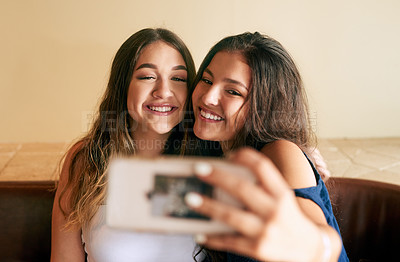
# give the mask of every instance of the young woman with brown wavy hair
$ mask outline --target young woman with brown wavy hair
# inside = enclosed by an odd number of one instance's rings
[[[103,209],[106,187],[106,172],[110,158],[119,155],[134,155],[155,156],[161,154],[170,142],[169,151],[179,151],[179,148],[170,148],[175,145],[171,139],[180,141],[181,137],[169,137],[181,121],[186,108],[187,95],[195,76],[195,68],[190,52],[180,38],[167,29],[144,29],[134,34],[121,45],[113,61],[108,85],[99,107],[95,121],[88,134],[73,145],[65,157],[54,202],[52,224],[52,244],[51,261],[85,261],[86,255],[88,261],[162,261],[167,257],[171,259],[184,256],[192,257],[194,245],[191,237],[125,232],[110,229],[105,226]]]
[[[278,41],[258,33],[246,33],[228,37],[219,42],[210,50],[200,67],[195,82],[196,87],[191,97],[193,106],[195,121],[193,129],[195,136],[205,140],[218,141],[225,155],[241,147],[248,146],[260,151],[245,150],[235,156],[233,160],[243,164],[253,171],[258,179],[258,185],[230,177],[219,169],[211,173],[212,167],[207,167],[200,178],[227,191],[243,202],[247,209],[240,210],[195,194],[188,194],[187,201],[195,210],[213,218],[224,222],[236,229],[237,233],[220,236],[202,236],[199,241],[208,248],[231,252],[216,253],[208,249],[208,261],[255,261],[233,254],[238,253],[264,261],[348,261],[345,251],[342,247],[338,225],[334,216],[326,187],[315,167],[304,152],[312,148],[312,132],[310,127],[305,93],[299,72],[292,58]]]

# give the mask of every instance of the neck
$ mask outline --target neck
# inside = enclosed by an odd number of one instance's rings
[[[221,146],[221,148],[225,156],[230,152],[231,152],[231,147],[233,143],[232,141],[219,141],[219,142]]]
[[[170,132],[165,134],[160,134],[149,131],[145,132],[138,132],[136,131],[132,133],[133,140],[135,141],[136,147],[136,151],[137,155],[148,157],[154,157],[159,156],[162,152],[164,148],[166,142],[170,134]]]

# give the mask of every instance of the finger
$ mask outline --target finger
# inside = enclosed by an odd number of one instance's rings
[[[286,192],[289,188],[287,184],[283,178],[280,172],[276,167],[271,160],[261,153],[253,149],[248,148],[244,148],[230,155],[230,160],[233,162],[244,166],[251,170],[262,185],[273,197],[279,197]]]
[[[222,168],[214,168],[210,174],[206,176],[199,176],[202,180],[214,186],[218,187],[227,193],[241,202],[250,211],[255,213],[264,218],[268,217],[268,213],[269,214],[274,205],[274,201],[263,188],[248,179],[234,175],[232,172],[228,172]]]
[[[258,236],[262,230],[263,223],[261,219],[256,215],[238,208],[234,207],[195,193],[188,193],[185,197],[185,201],[187,205],[195,211],[211,218],[222,222],[230,226],[238,232],[246,236],[253,237]]]

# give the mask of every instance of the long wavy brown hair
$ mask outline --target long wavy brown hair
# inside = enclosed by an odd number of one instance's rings
[[[194,82],[195,87],[201,81],[204,71],[218,52],[241,53],[251,69],[251,88],[244,104],[248,105],[248,111],[245,123],[237,133],[230,150],[245,146],[254,146],[259,143],[263,144],[282,139],[291,141],[302,148],[309,148],[315,139],[310,123],[307,99],[300,74],[291,56],[277,40],[257,32],[253,33],[246,32],[242,34],[226,37],[212,47],[201,64]],[[187,126],[189,131],[192,126]],[[190,105],[192,101],[190,97]]]
[[[186,64],[188,92],[189,95],[195,75],[195,67],[191,54],[182,40],[174,33],[166,29],[152,29],[148,28],[139,31],[127,39],[118,50],[113,60],[108,85],[99,107],[94,123],[86,135],[75,144],[70,151],[72,154],[67,183],[60,193],[59,204],[62,211],[67,218],[67,228],[87,226],[95,214],[100,205],[104,204],[107,166],[111,157],[118,155],[135,155],[135,143],[131,136],[134,131],[134,125],[127,108],[127,94],[135,65],[143,49],[150,44],[159,41],[163,41],[180,52]],[[62,200],[67,201],[69,212],[63,209]]]
[[[248,110],[244,125],[237,133],[230,148],[232,150],[245,146],[259,148],[268,143],[281,139],[288,140],[296,144],[305,151],[309,151],[313,144],[315,137],[310,124],[307,100],[301,77],[293,59],[281,44],[273,38],[256,32],[252,33],[247,32],[242,34],[226,37],[211,48],[200,66],[194,83],[195,87],[203,77],[203,73],[217,53],[222,51],[241,54],[251,69],[251,87],[244,104],[248,106]],[[224,261],[226,258],[223,252],[207,250],[208,261]],[[188,132],[185,137],[189,142],[193,137],[193,133]],[[193,127],[187,127],[189,131]],[[190,152],[190,148],[185,149]],[[190,105],[192,101],[190,97]]]

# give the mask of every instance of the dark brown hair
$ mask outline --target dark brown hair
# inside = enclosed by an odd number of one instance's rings
[[[307,101],[302,82],[299,72],[292,58],[279,42],[272,38],[261,34],[257,32],[253,33],[247,33],[226,37],[213,46],[204,59],[198,71],[194,84],[195,86],[201,80],[204,71],[208,66],[215,55],[219,52],[236,52],[242,54],[251,69],[251,87],[245,103],[248,105],[248,111],[244,126],[238,131],[231,149],[238,148],[245,145],[254,146],[259,143],[263,144],[282,139],[291,141],[303,148],[308,147],[313,134],[309,124]]]
[[[71,211],[68,217],[68,226],[85,226],[95,214],[99,205],[103,203],[105,192],[105,174],[110,157],[117,155],[130,155],[135,153],[135,144],[131,136],[134,129],[127,107],[127,101],[128,91],[135,65],[143,49],[150,44],[161,40],[174,48],[181,54],[185,62],[187,70],[187,86],[191,89],[195,75],[195,66],[191,55],[187,47],[177,35],[166,29],[155,29],[147,28],[137,32],[127,39],[118,50],[113,60],[108,85],[99,107],[94,123],[87,135],[74,146],[76,149],[72,156],[67,185],[62,192],[59,201],[61,209],[61,198],[67,194],[66,199]],[[192,93],[189,88],[188,94]]]
[[[271,142],[281,139],[289,140],[305,150],[310,146],[313,135],[309,122],[307,100],[299,72],[292,58],[279,42],[270,37],[256,33],[247,33],[226,37],[212,47],[204,59],[198,71],[194,84],[196,86],[203,76],[204,71],[218,52],[226,52],[241,53],[251,69],[251,88],[244,104],[248,105],[247,117],[243,126],[236,134],[231,150],[244,146],[258,147]],[[224,252],[205,249],[209,261],[225,261]],[[186,140],[193,139],[191,134],[186,136]],[[204,250],[200,249],[199,254]]]

